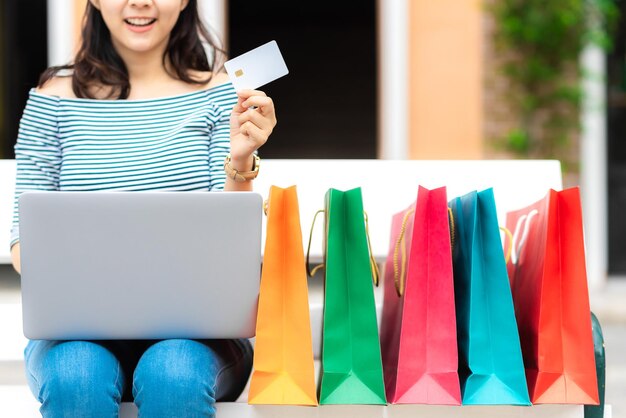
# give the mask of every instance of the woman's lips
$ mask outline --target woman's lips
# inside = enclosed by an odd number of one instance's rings
[[[129,22],[129,21],[125,20],[125,24],[128,29],[136,33],[142,33],[148,31],[153,28],[156,22],[155,18],[150,24],[144,25],[134,25]]]

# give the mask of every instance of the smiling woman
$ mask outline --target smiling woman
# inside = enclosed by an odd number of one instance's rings
[[[42,76],[39,84],[44,85],[62,70],[72,70],[72,92],[77,97],[91,98],[124,99],[133,98],[130,87],[134,78],[146,76],[146,71],[160,71],[161,65],[155,66],[151,63],[162,63],[169,77],[162,81],[169,82],[173,77],[188,84],[205,85],[211,80],[211,70],[223,63],[224,51],[201,23],[197,10],[197,0],[160,0],[156,8],[149,0],[93,0],[87,2],[82,33],[82,42],[73,64],[49,68]],[[138,69],[136,74],[128,73],[134,68]],[[135,65],[126,65],[131,59]],[[203,41],[210,47],[206,50]],[[188,5],[192,10],[185,12]]]
[[[118,52],[122,55],[128,50],[135,52],[144,52],[153,50],[158,45],[167,43],[171,32],[177,22],[178,17],[188,4],[188,0],[171,0],[159,1],[159,8],[143,8],[129,9],[125,0],[109,1],[92,0],[92,4],[98,9],[105,23],[111,32],[113,44]],[[136,36],[137,33],[147,34],[144,36]]]
[[[197,0],[89,0],[83,22],[81,46],[70,64],[50,68],[43,73],[37,88],[32,88],[22,117],[16,146],[17,176],[11,246],[12,259],[16,270],[20,270],[20,221],[18,201],[21,194],[30,191],[148,191],[250,191],[253,180],[259,172],[257,150],[265,144],[277,122],[273,100],[262,91],[250,90],[235,91],[222,69],[225,56],[200,21]],[[135,400],[141,416],[158,417],[180,416],[182,410],[186,417],[214,417],[215,400],[235,400],[247,383],[252,361],[252,349],[248,339],[208,340],[177,339],[150,341],[30,341],[25,351],[25,365],[32,394],[43,404],[40,411],[44,417],[71,416],[89,417],[118,416],[120,400]],[[175,292],[176,277],[172,277],[172,287]]]
[[[137,33],[141,33],[150,30],[155,22],[156,22],[156,18],[145,18],[140,17],[136,18],[128,18],[124,20],[129,26],[130,30]]]

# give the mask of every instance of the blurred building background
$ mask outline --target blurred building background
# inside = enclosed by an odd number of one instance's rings
[[[263,149],[264,158],[478,159],[512,157],[495,142],[512,129],[518,117],[505,101],[511,85],[496,68],[503,58],[494,42],[496,23],[484,5],[498,0],[369,0],[298,2],[283,0],[252,2],[241,0],[199,0],[206,20],[234,57],[274,38],[279,44],[291,74],[264,88],[276,101],[279,123],[271,139]],[[582,81],[583,99],[579,120],[581,131],[564,157],[576,159],[578,169],[566,175],[566,184],[581,186],[585,216],[588,271],[594,309],[608,325],[608,338],[615,347],[624,347],[626,312],[626,217],[621,214],[626,202],[626,1],[616,0],[622,16],[613,35],[614,49],[609,53],[596,46],[588,46],[580,55],[580,64],[590,76]],[[18,123],[29,89],[37,84],[38,75],[48,66],[70,62],[79,39],[81,19],[87,0],[5,0],[0,2],[0,158],[12,158]],[[609,377],[617,388],[626,388],[626,360],[610,363]],[[626,402],[619,396],[613,396],[612,403]],[[1,272],[3,276],[11,275],[9,267]]]
[[[280,124],[262,154],[272,158],[325,158],[468,159],[511,157],[493,142],[513,128],[516,117],[505,101],[509,85],[498,70],[500,55],[494,46],[494,22],[481,0],[445,0],[434,2],[422,0],[368,0],[340,2],[321,0],[313,4],[283,0],[262,3],[240,0],[200,1],[205,18],[233,57],[272,39],[277,40],[290,68],[290,76],[265,87],[277,101]],[[565,179],[568,184],[581,184],[584,197],[591,288],[602,288],[608,277],[626,276],[626,239],[626,218],[619,215],[626,198],[626,148],[621,143],[624,107],[624,30],[621,24],[611,55],[590,46],[580,60],[594,75],[584,85],[589,103],[581,112],[582,132],[568,153],[578,159],[580,170]],[[29,89],[37,83],[38,76],[46,66],[70,62],[80,35],[80,26],[86,0],[22,0],[1,2],[0,9],[0,157],[12,158],[17,126]],[[605,77],[608,62],[611,77]]]

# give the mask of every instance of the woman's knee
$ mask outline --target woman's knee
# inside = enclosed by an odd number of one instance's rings
[[[213,413],[215,398],[215,380],[221,366],[220,360],[210,348],[199,342],[191,340],[165,340],[157,343],[150,347],[142,356],[135,370],[133,385],[133,392],[136,403],[142,413],[148,414],[148,410],[165,411],[171,408],[180,408],[184,406],[191,416],[213,416],[211,415],[195,415],[188,409]]]
[[[30,344],[27,350],[26,367],[30,386],[35,395],[42,404],[42,412],[48,412],[45,416],[62,416],[61,411],[79,414],[75,416],[89,416],[90,411],[117,411],[123,389],[123,373],[119,362],[111,352],[96,343],[81,341],[54,342],[38,341]]]

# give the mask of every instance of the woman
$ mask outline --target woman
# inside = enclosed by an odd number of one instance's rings
[[[223,57],[200,22],[196,0],[89,0],[84,21],[82,44],[72,65],[48,69],[42,76],[38,88],[31,91],[22,119],[16,149],[18,165],[16,202],[22,192],[32,190],[88,191],[93,190],[251,190],[258,162],[255,152],[268,138],[276,124],[273,101],[261,91],[235,91],[220,69]],[[215,399],[234,400],[242,391],[250,372],[252,351],[248,340],[195,341],[188,340],[91,342],[87,341],[30,341],[25,351],[26,368],[29,386],[42,405],[41,412],[44,417],[117,417],[120,401],[132,395],[142,417],[213,417]],[[11,251],[15,268],[20,271],[19,222],[16,203]],[[213,56],[207,57],[202,42],[210,46]]]

